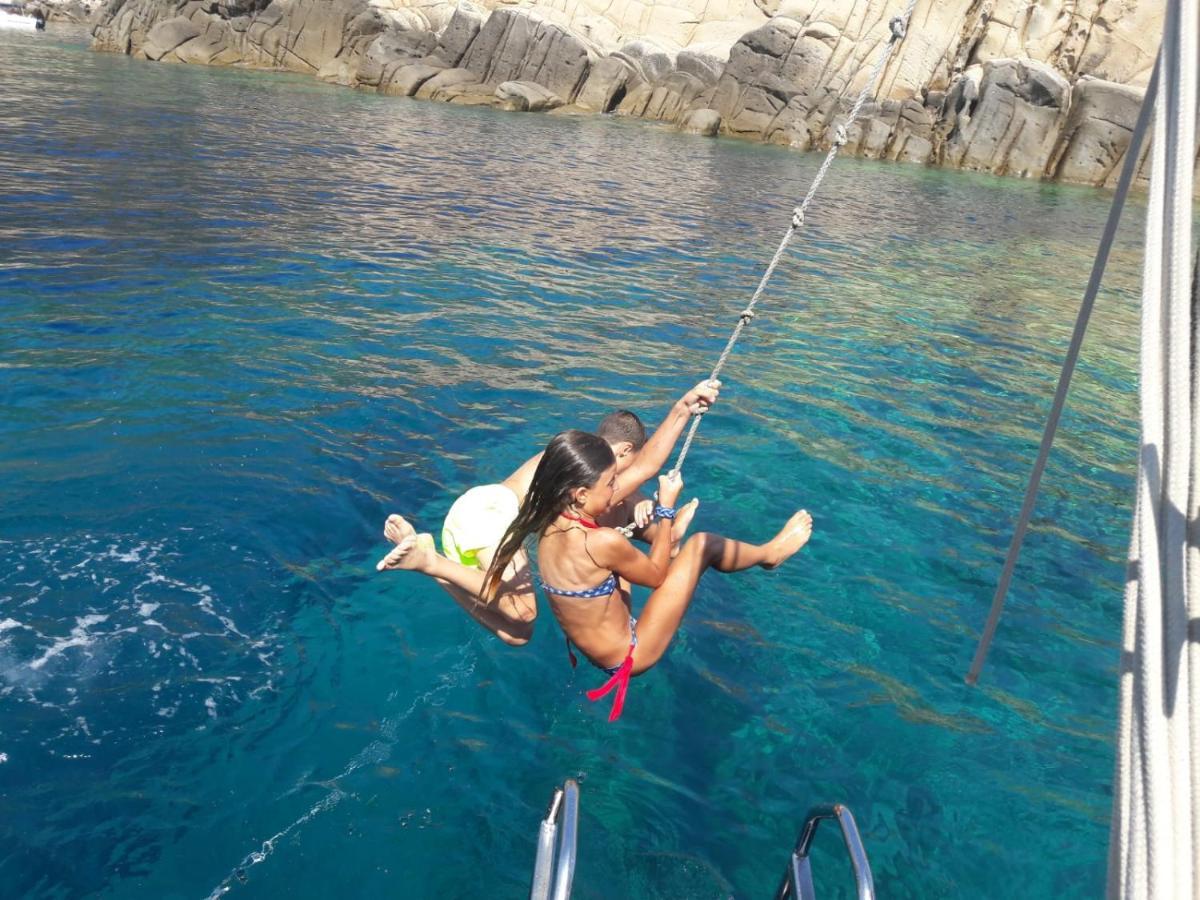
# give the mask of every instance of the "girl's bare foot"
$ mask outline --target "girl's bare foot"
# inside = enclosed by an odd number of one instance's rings
[[[699,503],[699,499],[695,498],[679,508],[673,523],[671,537],[672,543],[671,558],[677,556],[680,550],[682,541],[693,518]]]
[[[763,568],[774,569],[802,548],[810,538],[812,531],[812,516],[805,510],[801,510],[791,517],[775,538],[767,543],[768,557],[762,564]]]
[[[376,564],[377,571],[392,570],[412,570],[425,571],[436,552],[432,535],[428,533],[412,533],[403,537],[396,546],[382,559]]]

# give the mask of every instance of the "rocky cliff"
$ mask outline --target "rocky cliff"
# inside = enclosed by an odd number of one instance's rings
[[[48,22],[79,24],[91,23],[96,20],[102,4],[102,0],[26,0],[21,5],[29,12],[36,10],[41,12]]]
[[[697,134],[737,136],[805,149],[828,147],[834,127],[862,86],[905,0],[551,0],[513,3],[436,0],[108,0],[96,18],[94,47],[160,61],[284,68],[363,89],[454,103],[490,105],[512,110],[611,113],[666,121]],[[945,165],[978,171],[1108,185],[1118,174],[1159,42],[1163,5],[1142,0],[919,0],[905,39],[882,73],[877,101],[865,107],[844,149],[862,156]]]

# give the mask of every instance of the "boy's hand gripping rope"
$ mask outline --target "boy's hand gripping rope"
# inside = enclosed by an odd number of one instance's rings
[[[710,380],[717,380],[743,330],[756,315],[754,308],[764,291],[793,236],[804,224],[806,212],[835,157],[848,140],[848,129],[856,120],[867,99],[873,92],[878,78],[897,45],[905,37],[908,25],[917,0],[909,0],[903,13],[889,21],[891,36],[876,61],[866,84],[860,92],[845,121],[835,127],[833,142],[808,191],[799,206],[794,209],[791,222],[748,305],[738,316],[738,321],[710,376]],[[691,424],[684,443],[672,472],[678,473],[682,468],[701,420],[701,415],[695,415]]]

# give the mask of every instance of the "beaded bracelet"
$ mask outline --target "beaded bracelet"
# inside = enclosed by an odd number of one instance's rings
[[[661,519],[674,520],[676,515],[676,510],[672,508],[656,505],[654,509],[654,518]]]

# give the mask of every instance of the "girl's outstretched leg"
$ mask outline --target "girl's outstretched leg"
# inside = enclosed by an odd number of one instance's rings
[[[650,596],[639,617],[637,627],[638,645],[634,652],[633,674],[640,674],[655,665],[669,646],[691,601],[701,575],[710,566],[724,572],[733,572],[756,566],[775,568],[805,545],[811,535],[813,519],[803,510],[794,515],[775,537],[760,546],[733,540],[711,533],[698,533],[688,540],[676,558],[672,561],[665,580]]]

